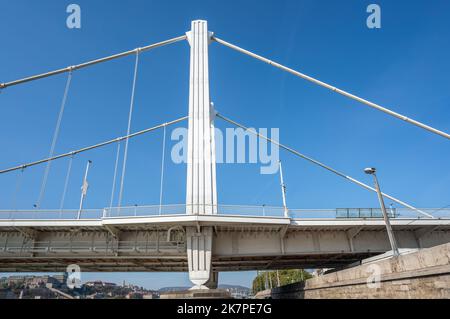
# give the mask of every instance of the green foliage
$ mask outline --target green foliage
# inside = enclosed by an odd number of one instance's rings
[[[253,281],[252,290],[255,295],[258,292],[263,290],[272,288],[277,287],[279,281],[279,286],[287,285],[292,283],[301,282],[306,280],[312,277],[311,274],[301,269],[295,269],[293,270],[279,270],[277,276],[277,271],[273,271],[261,272],[257,275]]]

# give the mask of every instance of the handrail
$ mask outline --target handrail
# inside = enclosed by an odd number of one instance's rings
[[[175,204],[170,205],[161,205],[133,206],[117,207],[98,209],[86,209],[82,211],[81,220],[99,220],[111,218],[121,218],[167,216],[181,216],[186,215],[188,208],[197,205]],[[319,209],[315,208],[309,209],[301,208],[303,209],[288,209],[289,218],[296,219],[346,219],[373,219],[382,218],[382,213],[380,208],[349,208]],[[77,220],[78,209],[64,210],[50,209],[48,210],[0,210],[0,220]],[[265,217],[284,218],[284,207],[261,205],[220,205],[198,205],[199,206],[215,206],[219,216],[234,216]],[[392,208],[392,210],[388,209],[388,214],[394,219],[410,218],[417,219],[429,219],[426,217],[420,216],[415,211],[405,208]],[[450,218],[450,208],[443,209],[435,208],[423,208],[422,210],[433,214],[438,218]]]

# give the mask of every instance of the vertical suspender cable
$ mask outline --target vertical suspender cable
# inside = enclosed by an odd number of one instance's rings
[[[68,94],[72,78],[72,74],[71,70],[68,74],[68,76],[61,105],[59,114],[55,129],[51,146],[49,154],[49,158],[53,156],[57,140],[59,135],[60,129],[61,124],[64,112]],[[39,209],[41,205],[44,195],[51,164],[50,160],[47,163],[42,182],[38,200],[36,204],[36,208]]]
[[[163,191],[164,171],[165,158],[166,134],[166,125],[164,125],[163,140],[162,152],[161,171],[160,190],[160,196],[159,215],[163,214],[162,213],[162,209]]]
[[[70,158],[66,175],[64,187],[61,199],[60,206],[60,217],[62,217],[62,211],[64,207],[65,199],[67,193],[68,185],[69,184],[72,167],[74,155],[73,154]]]
[[[139,59],[139,51],[140,50],[136,51],[136,57],[134,71],[134,75],[133,80],[131,97],[129,115],[128,121],[127,136],[130,135],[132,116],[133,112],[135,92],[137,76]],[[128,150],[129,138],[127,137],[125,141],[124,157],[122,167],[122,171],[120,187],[118,205],[119,209],[121,207],[123,195],[124,180],[126,171],[127,158]]]
[[[117,178],[118,166],[120,155],[121,142],[119,141],[117,144],[117,148],[116,159],[115,163],[113,180],[112,185],[111,196],[109,208],[110,208],[110,214],[113,205],[115,192],[116,188],[116,182]]]

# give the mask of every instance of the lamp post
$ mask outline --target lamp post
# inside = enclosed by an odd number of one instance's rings
[[[374,176],[373,177],[376,190],[381,208],[387,231],[391,247],[394,256],[398,256],[399,252],[396,240],[391,226],[389,218],[387,214],[385,205],[381,190],[378,181],[376,174],[376,168],[367,168],[363,170],[366,174]]]
[[[288,210],[286,202],[286,186],[284,182],[281,161],[279,161],[280,180],[280,184],[282,193],[283,206],[284,212],[284,217],[288,218],[289,217]]]
[[[88,174],[90,166],[91,166],[92,162],[93,161],[89,160],[88,161],[86,168],[82,186],[81,189],[81,195],[80,204],[78,212],[77,219],[80,219],[83,208],[84,201],[88,191],[89,185],[87,181]]]

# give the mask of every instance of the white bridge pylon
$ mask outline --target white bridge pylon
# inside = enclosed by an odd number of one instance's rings
[[[190,45],[190,77],[189,100],[188,149],[186,197],[186,204],[187,214],[200,215],[211,215],[217,213],[216,170],[213,113],[214,111],[211,106],[209,90],[209,73],[208,48],[212,34],[208,30],[207,21],[198,20],[191,23],[191,30],[187,34],[187,38]],[[204,288],[211,276],[211,254],[212,250],[213,230],[211,226],[198,229],[194,227],[187,227],[186,234],[189,272],[189,278],[195,284],[194,289]]]

